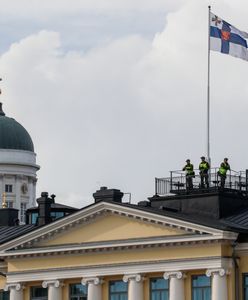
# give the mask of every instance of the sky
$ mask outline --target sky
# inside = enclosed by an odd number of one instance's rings
[[[78,207],[82,207],[93,202],[92,194],[102,186],[119,189],[125,193],[131,193],[131,202],[136,203],[154,195],[154,177],[169,177],[169,170],[180,170],[188,157],[198,167],[201,155],[206,155],[207,56],[208,4],[212,5],[213,12],[236,27],[248,32],[248,0],[141,0],[0,0],[0,70],[3,108],[7,116],[13,117],[27,129],[33,139],[38,164],[42,167],[38,173],[37,196],[43,191],[56,194],[56,202]],[[248,63],[233,57],[213,52],[211,56],[211,133],[210,137],[212,166],[218,166],[224,157],[228,157],[232,169],[238,171],[248,168],[248,141],[246,136],[248,103]]]

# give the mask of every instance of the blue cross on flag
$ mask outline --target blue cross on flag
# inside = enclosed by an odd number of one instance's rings
[[[248,46],[247,48],[248,33],[239,30],[233,26],[212,13],[210,15],[210,49],[216,51],[234,56],[248,61]]]

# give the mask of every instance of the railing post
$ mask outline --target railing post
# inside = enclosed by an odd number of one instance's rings
[[[172,190],[173,180],[173,173],[174,172],[170,171],[170,192]]]
[[[155,194],[156,196],[158,191],[157,190],[157,178],[155,176]]]
[[[248,191],[248,169],[246,169],[246,194]]]

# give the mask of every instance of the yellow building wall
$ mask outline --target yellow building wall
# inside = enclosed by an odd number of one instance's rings
[[[2,275],[0,277],[0,290],[4,289],[4,288],[6,284],[6,277]]]
[[[76,243],[91,242],[113,240],[136,238],[152,237],[161,236],[167,236],[189,234],[189,233],[182,230],[167,228],[161,225],[145,223],[137,220],[133,220],[123,216],[118,216],[110,215],[108,216],[100,217],[93,222],[89,224],[85,225],[80,225],[80,227],[75,228],[60,234],[56,237],[48,241],[41,242],[37,245],[46,246],[66,244],[72,244]]]
[[[121,263],[135,262],[140,261],[138,262],[165,260],[193,258],[203,257],[220,256],[221,254],[221,245],[209,245],[207,246],[194,246],[171,248],[166,248],[142,249],[121,251],[117,251],[102,253],[75,255],[69,255],[46,257],[15,259],[8,260],[8,271],[11,272],[31,270],[35,270],[79,266],[99,265]]]

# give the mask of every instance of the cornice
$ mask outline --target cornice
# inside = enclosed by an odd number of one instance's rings
[[[104,242],[94,243],[90,243],[78,245],[58,245],[51,247],[35,248],[15,250],[8,251],[0,254],[0,258],[13,258],[38,257],[54,256],[65,255],[94,253],[107,252],[122,251],[126,251],[142,249],[162,248],[189,247],[194,247],[202,245],[220,244],[227,244],[231,242],[228,240],[219,240],[212,236],[207,235],[201,236],[196,236],[192,236],[164,237],[159,239],[155,238],[145,239],[139,239],[131,241],[129,240]]]

